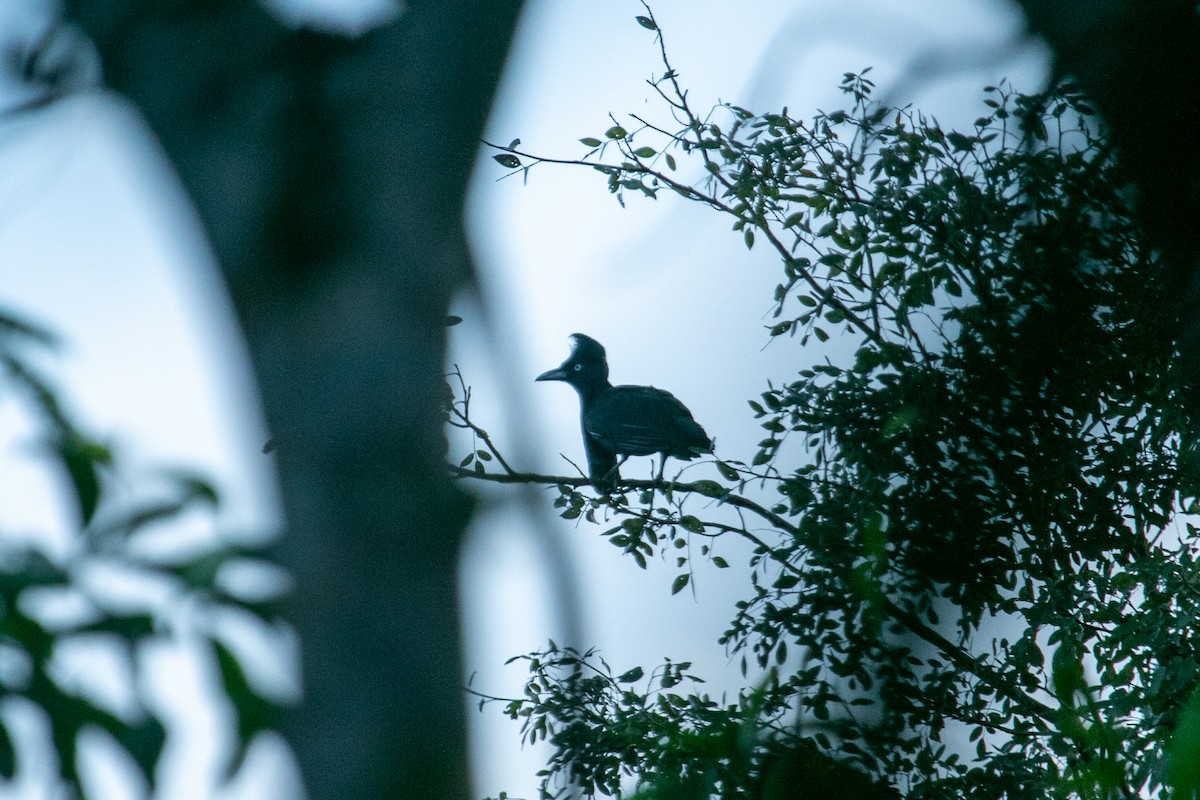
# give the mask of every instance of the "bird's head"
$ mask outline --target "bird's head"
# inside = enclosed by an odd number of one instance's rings
[[[606,384],[608,379],[608,370],[605,351],[599,342],[583,334],[576,333],[571,335],[573,346],[571,354],[559,367],[543,373],[536,378],[537,381],[563,381],[581,390]]]

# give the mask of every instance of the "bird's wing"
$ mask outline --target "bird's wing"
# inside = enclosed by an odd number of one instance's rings
[[[653,387],[635,386],[616,386],[607,392],[590,407],[584,419],[584,432],[607,449],[619,455],[647,455],[662,452],[681,458],[690,458],[698,451],[710,451],[711,445],[709,438],[684,405],[670,393]]]

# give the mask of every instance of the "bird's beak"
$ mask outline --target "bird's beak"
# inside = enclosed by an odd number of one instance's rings
[[[536,377],[534,381],[565,381],[567,378],[567,372],[561,367],[559,367],[545,372]]]

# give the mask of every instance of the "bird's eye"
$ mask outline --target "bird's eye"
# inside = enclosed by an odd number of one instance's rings
[[[582,364],[578,364],[574,365],[574,371],[578,372],[578,371],[582,370],[583,366]]]

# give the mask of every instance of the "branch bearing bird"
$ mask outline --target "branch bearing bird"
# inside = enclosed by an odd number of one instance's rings
[[[620,466],[629,456],[662,455],[658,476],[661,480],[667,457],[689,460],[713,450],[713,442],[684,405],[669,392],[649,386],[611,385],[605,350],[599,342],[583,334],[571,334],[573,345],[572,353],[561,365],[538,376],[536,381],[563,381],[576,389],[581,402],[581,425],[590,481],[599,492],[610,493],[616,489]]]

